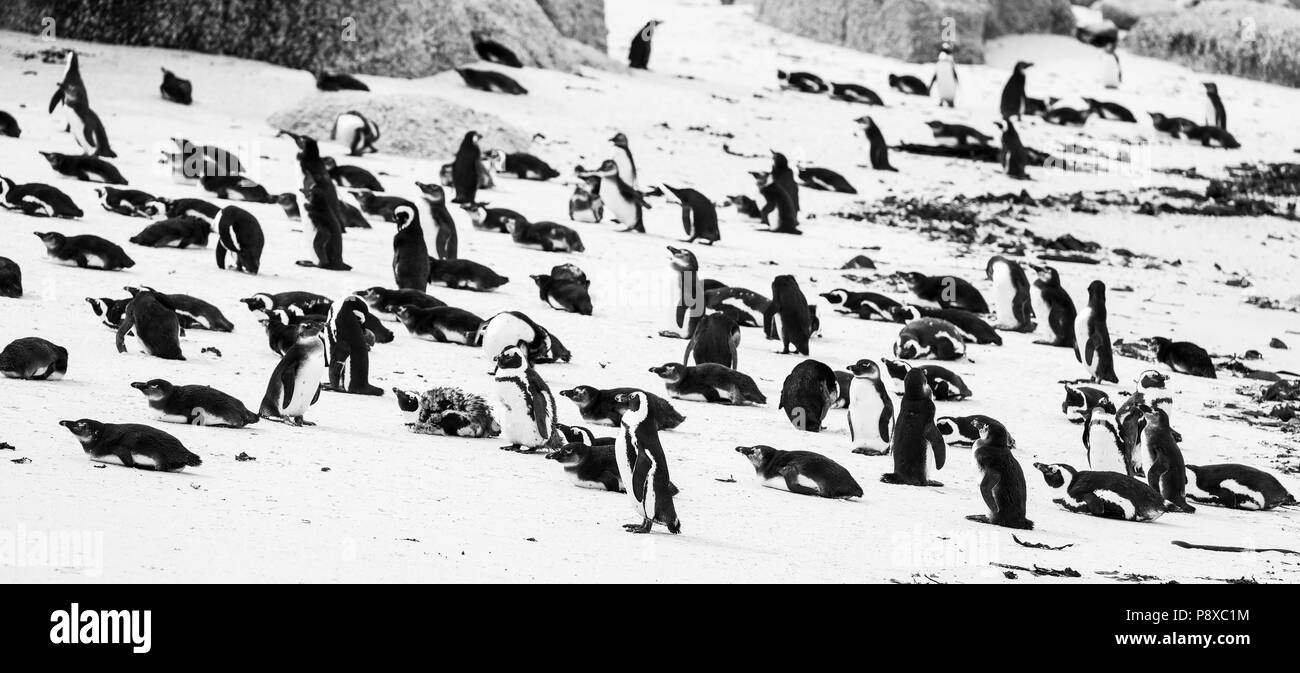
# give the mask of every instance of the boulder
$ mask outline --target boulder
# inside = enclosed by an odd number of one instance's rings
[[[605,20],[605,0],[536,0],[543,11],[561,35],[578,41],[604,53],[607,48],[607,28]]]
[[[1124,38],[1123,45],[1134,53],[1176,62],[1199,71],[1233,75],[1295,87],[1300,86],[1300,11],[1284,6],[1232,0],[1203,2],[1195,7],[1160,15],[1159,20],[1140,20]],[[1224,94],[1230,100],[1231,94]]]
[[[1113,22],[1120,30],[1129,30],[1143,18],[1154,15],[1179,10],[1181,5],[1177,0],[1101,0],[1099,4],[1102,17]]]
[[[989,9],[986,0],[849,0],[850,9],[845,23],[846,33],[845,45],[860,50],[913,62],[934,62],[942,42],[949,41],[955,46],[954,58],[961,63],[982,63],[984,59],[983,41]]]
[[[984,37],[990,39],[1010,34],[1039,33],[1072,34],[1075,27],[1075,17],[1069,0],[990,0],[990,13],[986,23]]]

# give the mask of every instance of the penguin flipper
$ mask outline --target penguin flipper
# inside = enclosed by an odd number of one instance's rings
[[[279,372],[280,383],[281,387],[281,395],[278,405],[280,409],[286,409],[293,397],[295,386],[295,377],[290,367],[283,367]]]
[[[946,457],[946,446],[942,435],[934,424],[930,423],[924,430],[924,437],[929,444],[934,453],[935,463],[936,469],[942,469],[945,463]]]
[[[994,470],[989,470],[985,469],[983,478],[981,482],[980,489],[983,498],[991,513],[995,513],[999,511],[998,503],[994,495],[995,490],[1000,483],[1001,479],[1000,474]]]
[[[535,422],[539,436],[545,438],[549,438],[553,433],[553,428],[554,420],[551,415],[550,410],[554,403],[553,398],[549,395],[549,391],[542,390],[545,394],[533,395],[531,401],[532,411],[531,415]]]
[[[62,83],[56,90],[51,99],[49,104],[48,113],[53,113],[54,111],[60,103],[64,102],[65,94],[65,87]]]
[[[850,437],[851,441],[856,441],[856,433],[853,421],[853,414],[849,412],[848,417],[848,424],[850,432]]]
[[[641,503],[645,502],[648,490],[650,473],[654,466],[654,461],[647,450],[640,450],[633,468],[631,491],[637,501]]]
[[[878,428],[882,439],[887,442],[891,442],[891,427],[890,422],[893,416],[892,402],[885,396],[885,406],[881,413],[878,423]]]

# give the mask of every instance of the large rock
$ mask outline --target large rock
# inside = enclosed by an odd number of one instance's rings
[[[1180,3],[1176,0],[1102,0],[1098,3],[1103,18],[1111,21],[1122,30],[1129,30],[1144,17],[1180,10]]]
[[[473,47],[474,37],[491,37],[510,47],[528,65],[572,71],[584,65],[612,67],[612,62],[597,50],[564,36],[536,0],[314,0],[310,2],[286,2],[282,0],[76,0],[4,0],[0,2],[0,27],[33,32],[41,30],[41,17],[53,17],[59,37],[118,44],[157,46],[231,55],[311,70],[322,68],[377,75],[413,77],[426,76],[477,60]],[[548,0],[557,5],[590,5],[589,0]],[[594,21],[586,29],[603,34]]]
[[[991,11],[986,24],[984,37],[988,39],[1010,34],[1039,33],[1072,34],[1075,27],[1075,17],[1069,0],[990,0]]]
[[[360,112],[380,125],[381,137],[377,145],[381,152],[425,159],[454,156],[465,133],[475,129],[484,135],[483,146],[514,151],[528,150],[531,137],[523,131],[506,123],[494,115],[477,111],[433,96],[401,94],[381,95],[362,92],[343,91],[317,94],[305,98],[288,108],[275,113],[267,122],[274,128],[312,136],[320,140],[328,139],[335,119],[341,113],[353,110]]]
[[[835,44],[845,44],[845,24],[847,17],[849,0],[757,0],[756,18],[783,31],[824,42]]]
[[[1124,39],[1124,45],[1135,53],[1176,62],[1201,71],[1234,75],[1295,87],[1300,86],[1300,11],[1283,6],[1237,0],[1204,2],[1192,8],[1160,15],[1157,19],[1139,21]]]
[[[602,52],[606,52],[608,32],[605,20],[605,0],[535,0],[562,36],[574,39]]]

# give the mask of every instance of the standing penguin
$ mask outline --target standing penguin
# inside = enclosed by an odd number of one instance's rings
[[[951,51],[951,47],[948,43],[944,43],[941,48],[935,64],[935,72],[929,85],[930,93],[938,98],[940,106],[955,107],[955,97],[958,84],[958,78],[953,57]]]
[[[659,439],[658,429],[646,394],[642,392],[616,394],[614,399],[617,411],[621,414],[620,429],[614,448],[620,478],[627,492],[632,498],[635,511],[642,517],[642,522],[623,526],[628,532],[640,534],[650,533],[654,523],[665,525],[671,534],[680,534],[681,524],[674,507],[673,495],[676,491],[671,482],[665,454]]]
[[[129,331],[133,330],[143,351],[155,357],[174,360],[185,360],[179,343],[180,325],[179,318],[169,302],[161,295],[155,292],[141,289],[135,293],[132,299],[125,309],[122,322],[118,328],[116,338],[116,346],[119,353],[126,353],[124,338]]]
[[[315,424],[303,419],[306,410],[318,401],[325,370],[324,344],[320,335],[322,324],[315,322],[306,322],[299,327],[295,343],[287,349],[271,375],[259,412],[261,417],[298,426]]]
[[[664,22],[657,20],[651,20],[644,25],[632,39],[628,54],[629,66],[634,69],[647,69],[651,51],[653,35],[659,25]]]
[[[667,246],[668,251],[672,254],[671,268],[677,274],[678,284],[678,301],[675,311],[675,322],[678,329],[685,328],[685,332],[661,331],[659,335],[673,338],[690,338],[694,335],[699,322],[706,312],[706,297],[702,278],[699,272],[699,263],[695,255],[689,250]]]
[[[1015,116],[1019,121],[1025,111],[1026,104],[1025,82],[1026,84],[1025,70],[1033,65],[1029,62],[1021,61],[1016,63],[1012,73],[1002,91],[1000,108],[1001,116],[1005,119]]]
[[[1031,331],[1033,327],[1030,287],[1026,274],[1019,263],[996,254],[989,261],[986,266],[986,275],[994,284],[994,307],[997,317],[996,329],[1023,332]]]
[[[441,186],[416,182],[416,186],[421,190],[423,198],[430,211],[435,229],[435,237],[434,250],[439,260],[453,260],[458,258],[458,237],[455,223],[446,205],[446,194]]]
[[[630,148],[627,136],[623,132],[619,132],[609,139],[616,149],[612,158],[617,166],[620,177],[630,186],[634,189],[639,189],[638,174],[636,163]]]
[[[783,153],[772,151],[773,162],[771,172],[771,180],[789,195],[794,207],[796,214],[801,210],[798,183],[794,172],[789,163],[788,159]]]
[[[507,346],[495,358],[494,376],[501,415],[502,438],[511,443],[501,449],[516,451],[534,451],[541,448],[557,448],[563,444],[563,439],[557,428],[556,403],[550,388],[535,370],[524,350],[519,346]]]
[[[469,131],[465,135],[454,159],[452,172],[453,176],[453,185],[456,191],[455,203],[464,204],[471,204],[476,202],[476,197],[479,184],[479,170],[481,155],[481,150],[478,143],[482,136],[477,131]]]
[[[383,389],[373,385],[368,381],[369,367],[369,347],[368,336],[372,334],[379,343],[392,342],[393,334],[370,313],[364,299],[355,295],[350,295],[332,304],[326,323],[326,361],[328,369],[328,390],[344,393],[379,396],[383,394]]]
[[[1022,469],[1012,451],[1006,428],[999,424],[974,419],[973,423],[981,437],[974,443],[972,455],[975,465],[981,474],[980,491],[989,511],[987,515],[969,515],[966,519],[1005,527],[1029,530],[1033,529],[1033,522],[1026,518],[1026,482]]]
[[[943,437],[935,425],[935,407],[925,373],[919,369],[911,369],[904,379],[904,393],[894,428],[891,448],[894,458],[894,472],[882,475],[881,481],[886,483],[919,486],[943,486],[943,484],[929,479],[931,463],[937,471],[944,466],[946,448]]]
[[[894,410],[892,396],[886,388],[878,365],[870,359],[862,359],[847,368],[854,376],[849,391],[848,419],[853,452],[866,455],[883,455],[888,454],[894,421]]]
[[[601,167],[592,173],[600,177],[602,184],[600,191],[604,200],[610,207],[612,218],[624,225],[623,232],[632,232],[645,233],[643,210],[647,207],[642,194],[629,182],[615,161],[611,159],[603,161]]]
[[[782,354],[788,354],[792,344],[799,355],[809,355],[809,341],[813,331],[813,319],[807,299],[799,287],[797,280],[791,275],[781,275],[774,278],[772,285],[772,299],[764,315],[764,330],[769,339],[775,339],[778,333],[783,344]]]
[[[1183,456],[1169,424],[1166,412],[1158,407],[1153,408],[1144,405],[1140,408],[1145,424],[1141,432],[1140,443],[1144,456],[1148,485],[1162,495],[1166,503],[1165,511],[1191,513],[1196,509],[1186,501],[1187,472]]]
[[[418,212],[412,205],[404,204],[398,206],[394,211],[394,218],[398,227],[393,239],[393,269],[395,281],[398,289],[413,289],[423,292],[427,289],[430,266],[427,246],[419,220]]]
[[[1073,347],[1075,343],[1075,331],[1076,309],[1070,296],[1061,285],[1059,275],[1056,269],[1050,266],[1031,266],[1037,274],[1030,296],[1039,338],[1033,343],[1061,347]]]
[[[67,131],[71,132],[78,144],[87,154],[111,158],[117,156],[110,147],[106,131],[98,115],[91,109],[86,88],[80,72],[77,52],[68,50],[64,76],[58,88],[50,100],[49,113],[53,114],[60,104],[63,104]]]
[[[779,406],[785,413],[792,424],[799,430],[810,432],[820,432],[826,415],[839,397],[839,383],[835,372],[827,364],[811,359],[807,359],[795,366],[783,382]]]
[[[1119,88],[1122,83],[1122,69],[1118,54],[1116,52],[1116,42],[1108,42],[1104,48],[1101,57],[1101,72],[1100,81],[1103,87],[1110,89]]]
[[[313,181],[309,189],[304,190],[306,214],[314,229],[313,250],[317,258],[315,262],[308,260],[298,260],[297,265],[330,270],[349,271],[352,267],[343,261],[343,224],[335,190],[331,183]]]
[[[681,201],[683,227],[688,238],[687,243],[692,243],[699,239],[709,246],[720,239],[717,214],[714,204],[704,195],[697,190],[686,188],[678,188],[665,184],[664,187]]]
[[[163,81],[160,87],[160,92],[164,100],[190,106],[192,102],[192,83],[188,80],[179,77],[169,70],[162,67]]]
[[[1217,88],[1217,84],[1207,81],[1204,85],[1207,97],[1206,126],[1216,127],[1227,132],[1226,111],[1221,99]]]
[[[1010,178],[1023,180],[1030,179],[1025,169],[1028,163],[1028,153],[1009,117],[994,122],[1002,130],[1001,145],[999,156],[1002,167]]]
[[[1113,353],[1107,325],[1107,315],[1105,291],[1105,284],[1099,280],[1094,280],[1089,286],[1089,299],[1088,306],[1079,312],[1074,324],[1075,340],[1074,348],[1077,360],[1087,368],[1094,383],[1108,382],[1119,383],[1113,367]]]
[[[864,125],[864,133],[869,142],[869,159],[871,167],[875,170],[898,171],[889,163],[888,152],[888,146],[879,128],[870,116],[864,116],[855,121]]]
[[[217,268],[224,270],[227,251],[234,254],[236,265],[236,270],[256,275],[260,268],[260,259],[265,242],[265,237],[257,218],[247,211],[235,206],[228,206],[220,211],[217,216],[218,241],[215,247]]]

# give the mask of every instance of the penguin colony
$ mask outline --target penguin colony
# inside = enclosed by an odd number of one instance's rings
[[[52,171],[71,180],[99,183],[100,206],[111,213],[150,221],[129,243],[146,247],[206,248],[213,236],[217,269],[257,275],[264,256],[290,253],[266,248],[263,226],[275,226],[232,202],[280,203],[289,220],[305,214],[313,229],[316,259],[296,262],[325,272],[353,271],[343,260],[347,228],[392,227],[392,288],[377,286],[335,298],[304,291],[248,296],[244,306],[259,314],[278,364],[266,371],[265,394],[255,412],[216,387],[157,379],[128,383],[145,397],[140,416],[175,423],[238,429],[269,419],[303,428],[322,393],[382,396],[386,390],[373,384],[371,351],[401,337],[481,350],[494,385],[494,400],[464,392],[447,381],[427,392],[392,389],[411,432],[469,438],[495,438],[511,451],[545,454],[578,484],[630,496],[635,518],[626,531],[681,533],[691,517],[670,477],[675,452],[689,449],[672,434],[698,404],[733,405],[760,436],[762,424],[780,422],[761,385],[745,372],[737,350],[746,335],[757,334],[794,360],[775,407],[799,430],[820,433],[836,423],[829,411],[847,408],[846,466],[826,455],[759,444],[736,447],[764,486],[821,498],[866,498],[894,487],[937,487],[951,448],[968,446],[985,510],[965,517],[974,522],[1032,530],[1029,514],[1047,504],[1029,500],[1021,456],[1035,452],[1012,439],[1014,420],[961,414],[949,405],[979,394],[953,371],[920,360],[961,361],[980,348],[1062,349],[1074,362],[1061,411],[1086,429],[1076,464],[1031,462],[1058,507],[1070,512],[1135,521],[1196,512],[1194,503],[1252,511],[1297,505],[1276,477],[1248,465],[1190,465],[1183,452],[1205,438],[1184,438],[1171,427],[1171,405],[1149,393],[1170,377],[1116,362],[1104,283],[1094,279],[1078,303],[1062,288],[1058,269],[998,255],[986,263],[992,302],[968,279],[907,271],[896,275],[909,297],[839,289],[819,294],[834,313],[820,315],[794,275],[775,274],[769,296],[706,278],[708,247],[725,244],[715,201],[679,179],[656,188],[638,168],[635,156],[644,149],[621,131],[609,138],[609,154],[591,169],[577,166],[568,210],[574,223],[618,222],[623,232],[647,234],[646,211],[666,202],[679,206],[684,241],[698,250],[669,246],[664,267],[680,293],[672,330],[659,335],[687,342],[680,361],[652,360],[638,387],[552,389],[544,366],[582,357],[522,310],[479,316],[427,293],[432,289],[489,293],[513,280],[480,262],[462,258],[450,205],[462,210],[475,237],[507,233],[515,244],[575,260],[585,249],[577,229],[484,202],[499,178],[546,181],[562,175],[536,155],[485,148],[483,133],[468,129],[438,185],[395,175],[420,189],[422,205],[388,194],[375,174],[322,155],[316,138],[283,131],[295,143],[303,178],[301,214],[296,193],[273,194],[247,175],[235,153],[178,139],[170,159],[175,174],[195,189],[180,198],[135,191],[114,164],[108,129],[92,107],[76,52],[70,52],[49,109],[62,115],[82,154],[42,152]],[[220,309],[196,297],[127,284],[124,296],[85,299],[111,330],[118,351],[184,362],[184,330],[234,331]],[[0,205],[14,213],[50,221],[36,233],[52,262],[89,270],[126,271],[160,284],[163,270],[139,268],[124,248],[99,235],[69,236],[54,230],[60,220],[83,218],[83,209],[57,186],[1,177]],[[763,232],[802,235],[801,188],[855,195],[853,184],[829,168],[799,164],[772,150],[769,164],[751,172],[756,195],[727,198]],[[83,419],[60,421],[92,460],[161,471],[203,467],[203,459],[169,433],[144,425]],[[1038,103],[1026,95],[1031,62],[1016,63],[998,104],[1002,169],[1013,178],[1030,179],[1028,158],[1016,126],[1035,113],[1049,123],[1081,125],[1091,117],[1134,123],[1134,115],[1120,105],[1086,98],[1086,110]],[[899,322],[892,353],[864,353],[856,362],[827,364],[811,359],[822,319]],[[42,338],[25,336],[0,351],[0,373],[14,380],[53,381],[76,376],[77,354]],[[586,273],[571,260],[531,276],[542,300],[528,311],[557,310],[599,320]],[[1157,131],[1211,145],[1236,148],[1217,86],[1207,82],[1207,123],[1151,113]],[[956,108],[959,79],[951,45],[942,46],[931,80],[891,74],[888,87],[901,95],[934,97],[940,109]],[[780,88],[873,107],[886,104],[875,91],[860,83],[827,82],[813,73],[780,70]],[[1155,360],[1175,376],[1216,377],[1209,353],[1192,343],[1154,335],[1146,340]],[[384,151],[381,127],[359,111],[349,111],[332,122],[331,139],[353,158]],[[528,89],[498,70],[458,69],[469,87],[496,94],[527,96]],[[860,118],[870,169],[894,172],[883,130],[869,114]],[[989,145],[995,138],[966,125],[932,121],[935,142]],[[628,50],[631,69],[649,69],[656,19],[636,33]],[[196,105],[193,83],[163,68],[162,98],[181,105]],[[5,297],[22,297],[24,274],[10,259],[0,258],[0,289]],[[505,44],[482,42],[477,51],[486,61],[514,69],[525,65]],[[357,77],[319,72],[321,91],[369,90]],[[1105,46],[1105,86],[1122,85],[1118,55]],[[854,479],[875,467],[882,487],[864,488]],[[6,135],[19,136],[17,121],[0,115]],[[1004,345],[1003,331],[1037,338]],[[396,337],[383,321],[400,322],[407,334]],[[560,423],[576,409],[584,427]],[[1138,384],[1132,392],[1115,387],[1126,378]],[[650,392],[660,386],[676,403]]]

